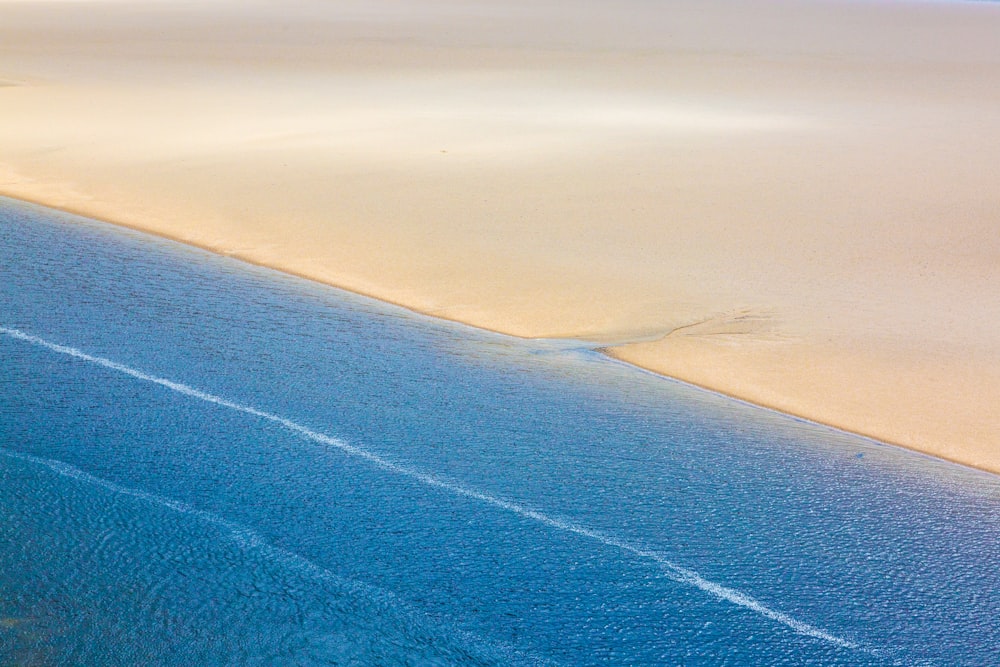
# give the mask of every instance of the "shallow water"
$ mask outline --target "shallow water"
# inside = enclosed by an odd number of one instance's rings
[[[417,316],[407,311],[141,234],[7,200],[0,200],[0,664],[622,664],[1000,665],[1000,478],[735,402],[619,364],[573,342],[523,341]]]

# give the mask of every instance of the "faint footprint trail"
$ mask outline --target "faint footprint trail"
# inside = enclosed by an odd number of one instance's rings
[[[864,649],[858,643],[797,619],[773,608],[743,592],[706,579],[695,571],[674,563],[661,553],[620,537],[558,518],[505,499],[441,478],[389,459],[335,437],[321,433],[283,417],[223,398],[175,381],[149,374],[103,357],[91,355],[79,349],[58,344],[16,329],[0,326],[0,334],[121,373],[143,381],[159,385],[178,393],[277,424],[307,440],[335,448],[349,455],[366,461],[382,469],[417,481],[425,485],[478,501],[556,530],[581,536],[640,558],[654,561],[676,582],[692,586],[720,599],[746,609],[785,626],[798,633],[847,649]]]

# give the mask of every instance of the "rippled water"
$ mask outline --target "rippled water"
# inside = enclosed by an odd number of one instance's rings
[[[572,342],[526,342],[413,315],[406,311],[143,235],[6,200],[0,204],[0,664],[357,664],[727,664],[1000,665],[1000,479],[722,398],[618,364]]]

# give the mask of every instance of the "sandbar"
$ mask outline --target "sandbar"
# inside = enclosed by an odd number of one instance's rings
[[[695,1],[359,0],[341,1],[0,0],[0,193],[133,227],[446,318],[518,336],[583,338],[621,360],[725,394],[992,472],[1000,472],[1000,36],[1000,5],[992,3],[819,0]]]

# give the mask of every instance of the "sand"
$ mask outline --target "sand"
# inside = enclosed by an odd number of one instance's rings
[[[328,2],[182,2],[0,0],[0,192],[151,232],[473,325],[525,337],[573,337],[594,341],[616,358],[733,396],[993,472],[1000,470],[1000,85],[1000,4],[952,2],[792,2],[435,0]]]

